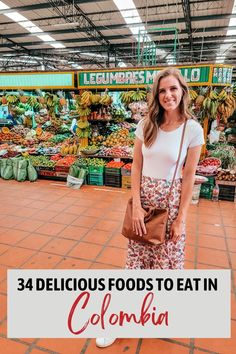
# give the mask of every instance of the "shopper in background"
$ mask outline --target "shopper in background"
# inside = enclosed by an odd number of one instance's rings
[[[77,119],[75,118],[74,118],[71,123],[71,125],[70,130],[73,135],[76,136],[77,123]]]
[[[18,124],[18,123],[14,116],[14,113],[11,109],[10,111],[6,118],[9,122],[10,124],[14,126]]]
[[[144,217],[145,212],[143,206],[151,205],[161,209],[169,206],[169,215],[166,232],[165,243],[158,245],[150,245],[143,243],[129,240],[126,269],[183,269],[184,265],[185,233],[185,225],[188,208],[191,200],[196,168],[200,157],[201,147],[204,142],[203,130],[199,123],[193,118],[188,108],[189,102],[188,87],[179,70],[175,68],[167,68],[159,72],[154,81],[148,115],[137,124],[131,179],[132,185],[133,211],[133,230],[142,237],[146,232]],[[170,197],[168,195],[178,156],[181,138],[185,121],[187,121],[181,155],[178,168]],[[96,343],[98,347],[105,347],[111,345],[116,338],[97,338]],[[185,164],[183,176],[181,174],[184,162]]]

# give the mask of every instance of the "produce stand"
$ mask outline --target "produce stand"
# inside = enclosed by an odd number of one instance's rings
[[[29,111],[33,111],[36,127],[29,127],[24,124],[11,128],[8,134],[0,133],[0,149],[6,149],[8,154],[4,157],[22,154],[26,158],[43,156],[45,160],[32,160],[40,178],[46,178],[66,180],[70,167],[81,157],[89,159],[96,169],[101,159],[103,166],[111,161],[128,163],[132,161],[134,138],[134,132],[137,122],[147,113],[149,89],[157,72],[164,67],[132,68],[67,72],[21,73],[0,73],[1,85],[6,85],[4,89],[8,89],[0,99],[0,104],[8,105],[9,109],[13,109],[18,118]],[[188,82],[193,113],[197,116],[204,129],[205,141],[209,132],[209,124],[213,118],[223,122],[226,127],[229,115],[235,107],[236,87],[232,92],[231,87],[232,66],[217,64],[191,65],[177,66]],[[107,171],[105,167],[105,172],[93,172],[89,171],[87,180],[89,184],[130,187],[130,176],[123,175],[121,169],[118,174]],[[71,135],[70,126],[73,119],[77,119],[77,127],[75,137]],[[202,160],[210,153],[204,144],[201,155]],[[20,87],[24,92],[19,93],[13,90],[19,88],[23,78],[24,85]],[[231,141],[234,127],[232,122],[229,133]],[[68,156],[68,161],[61,164],[57,162],[62,159]],[[57,92],[58,86],[65,91]],[[209,199],[211,193],[205,193]],[[32,90],[41,88],[36,92]],[[90,162],[86,164],[91,167]]]

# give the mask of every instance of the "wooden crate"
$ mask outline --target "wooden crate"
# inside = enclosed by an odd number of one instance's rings
[[[126,176],[122,175],[122,188],[131,188],[131,176]]]
[[[219,200],[226,200],[236,202],[236,182],[230,181],[226,181],[216,180],[216,183],[219,187]]]

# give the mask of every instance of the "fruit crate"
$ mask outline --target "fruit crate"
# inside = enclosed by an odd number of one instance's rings
[[[216,183],[218,184],[219,188],[219,200],[225,200],[229,201],[236,202],[236,182],[227,181],[223,181],[217,180]]]
[[[121,176],[121,168],[113,168],[105,167],[105,176],[106,174],[110,175],[114,175]]]
[[[88,184],[91,185],[103,186],[104,185],[104,181],[103,172],[102,174],[90,173],[88,176]]]
[[[55,165],[55,171],[60,172],[66,172],[68,174],[70,167],[70,166],[57,165],[56,167]]]
[[[65,178],[66,179],[68,175],[68,172],[60,171],[56,171],[55,174],[56,172],[56,177]]]
[[[123,174],[122,179],[122,188],[131,188],[131,176],[124,176]]]
[[[113,174],[105,173],[105,185],[107,186],[121,188],[121,175],[117,175]]]
[[[55,167],[49,166],[34,166],[34,167],[36,170],[38,172],[42,170],[44,171],[48,170],[46,171],[55,171]]]
[[[89,166],[89,174],[99,174],[99,175],[103,174],[104,170],[104,166]]]
[[[49,170],[45,170],[39,169],[41,170],[37,170],[39,176],[52,177],[56,177],[56,171]]]

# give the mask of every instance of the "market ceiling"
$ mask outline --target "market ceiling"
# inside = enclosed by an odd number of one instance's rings
[[[118,66],[122,63],[128,66],[153,65],[166,65],[171,63],[182,64],[222,62],[224,64],[236,65],[236,14],[234,0],[225,1],[187,0],[178,1],[168,0],[163,1],[155,0],[133,0],[141,20],[141,24],[130,11],[126,17],[133,17],[132,28],[138,30],[141,25],[147,30],[147,35],[152,44],[151,55],[145,48],[145,35],[143,30],[139,38],[134,35],[130,25],[122,15],[117,6],[117,1],[103,0],[98,1],[88,0],[52,0],[46,1],[2,0],[6,8],[0,7],[0,71],[15,70],[72,70],[82,67],[86,69],[103,68]],[[32,33],[7,16],[13,12],[17,12],[40,29],[40,33]],[[44,41],[39,38],[40,34],[50,36],[48,41]],[[153,62],[153,55],[155,51],[156,62]]]

